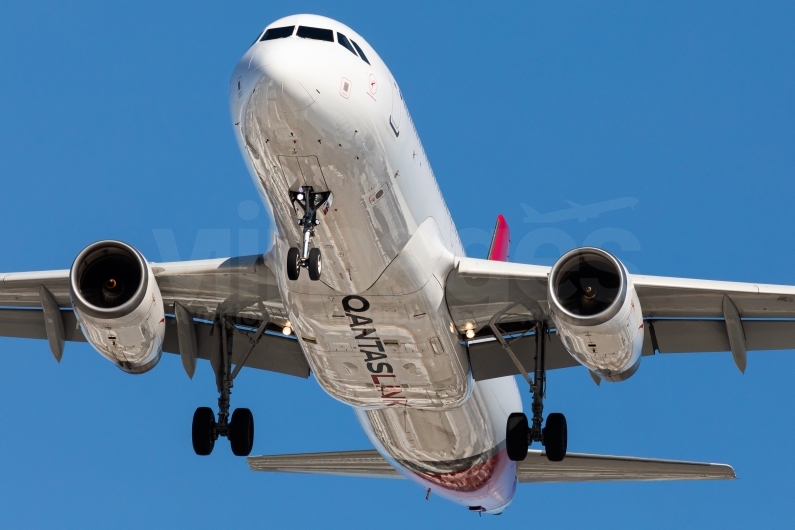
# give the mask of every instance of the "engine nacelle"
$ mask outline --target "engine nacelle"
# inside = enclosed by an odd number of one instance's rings
[[[143,373],[154,367],[160,359],[165,331],[165,317],[163,300],[150,265],[140,253],[131,246],[121,242],[108,240],[95,243],[83,250],[75,260],[70,271],[70,295],[74,311],[86,339],[99,352],[127,373]]]
[[[557,261],[550,273],[548,298],[551,312],[557,328],[557,332],[568,352],[579,362],[605,380],[617,382],[629,378],[639,368],[644,332],[643,319],[639,299],[626,269],[620,261],[610,253],[596,248],[585,247],[569,251]]]

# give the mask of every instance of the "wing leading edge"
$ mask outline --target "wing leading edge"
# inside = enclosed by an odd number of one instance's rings
[[[517,480],[522,483],[628,481],[699,480],[736,479],[733,468],[729,465],[666,460],[584,454],[580,453],[568,453],[563,462],[550,462],[542,451],[530,450],[526,460],[517,463]],[[378,478],[404,478],[401,474],[396,470],[375,450],[258,456],[247,458],[250,467],[253,471],[316,474]]]

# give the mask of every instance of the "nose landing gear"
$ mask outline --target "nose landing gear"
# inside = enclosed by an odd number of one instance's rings
[[[298,204],[305,214],[297,222],[303,229],[303,240],[301,249],[294,247],[289,248],[287,259],[287,275],[290,280],[294,281],[299,278],[301,268],[307,268],[311,281],[318,281],[321,275],[322,265],[320,248],[310,248],[311,241],[315,234],[315,227],[321,222],[317,217],[317,211],[320,210],[326,213],[331,205],[333,198],[332,192],[315,192],[311,186],[301,186],[296,193],[290,190],[289,194],[292,204]]]

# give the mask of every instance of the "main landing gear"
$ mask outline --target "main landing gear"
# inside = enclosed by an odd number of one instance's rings
[[[212,352],[211,363],[215,372],[219,396],[217,421],[213,410],[208,407],[198,407],[194,413],[192,425],[192,442],[195,453],[201,456],[210,455],[219,436],[225,437],[229,440],[233,454],[237,456],[247,456],[251,453],[254,437],[254,420],[251,411],[246,408],[236,408],[229,419],[231,389],[233,385],[233,381],[265,331],[268,322],[263,322],[251,342],[251,347],[249,351],[232,370],[232,333],[238,330],[224,318],[220,318],[220,323],[215,326],[214,333],[221,332],[220,348]]]
[[[303,229],[303,240],[301,249],[294,247],[290,248],[287,255],[287,275],[289,279],[294,281],[298,279],[302,268],[307,268],[311,281],[318,281],[321,275],[322,264],[320,248],[310,248],[311,241],[315,234],[315,227],[321,222],[317,217],[317,210],[327,212],[332,200],[332,192],[315,192],[311,186],[301,186],[297,192],[289,191],[292,204],[297,203],[304,211],[303,217],[297,221]]]
[[[509,459],[513,461],[523,461],[527,457],[529,445],[538,441],[544,446],[547,458],[553,462],[560,462],[565,458],[567,450],[567,423],[564,415],[560,413],[550,413],[543,428],[543,400],[545,396],[545,385],[546,375],[544,362],[547,328],[545,323],[538,323],[535,330],[536,344],[535,369],[532,380],[496,325],[497,314],[490,324],[495,336],[509,355],[529,385],[533,396],[532,407],[532,423],[528,422],[527,416],[523,413],[511,413],[508,419],[506,429],[506,448]]]

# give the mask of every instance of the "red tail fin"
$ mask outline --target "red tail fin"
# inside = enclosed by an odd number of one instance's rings
[[[492,240],[487,259],[499,261],[507,261],[510,241],[510,233],[508,225],[504,217],[500,214],[498,215],[496,224],[493,235]]]

